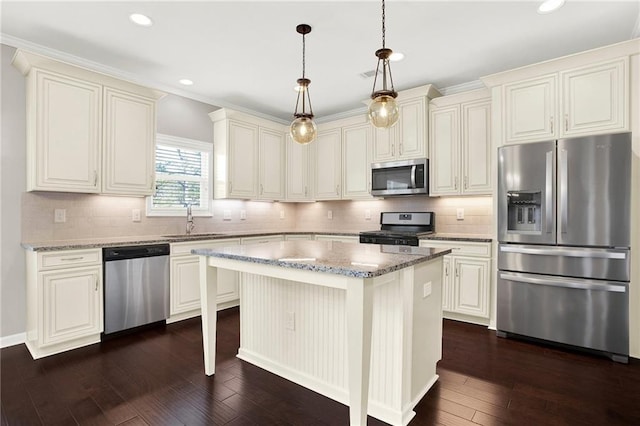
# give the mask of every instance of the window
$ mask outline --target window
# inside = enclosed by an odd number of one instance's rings
[[[158,134],[156,140],[155,177],[155,192],[153,196],[147,198],[147,216],[180,216],[185,215],[187,205],[191,205],[193,214],[199,216],[211,216],[212,199],[211,192],[212,183],[211,179],[212,173],[211,168],[213,152],[213,147],[211,143]]]

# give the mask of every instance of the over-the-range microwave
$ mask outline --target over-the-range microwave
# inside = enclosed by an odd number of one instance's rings
[[[401,195],[428,194],[428,158],[376,163],[371,163],[371,194],[374,196],[392,196]]]

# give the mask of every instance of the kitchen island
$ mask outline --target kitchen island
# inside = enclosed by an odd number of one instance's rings
[[[208,376],[215,373],[216,313],[217,284],[220,270],[240,271],[241,338],[237,357],[350,406],[350,425],[365,425],[367,413],[390,424],[405,425],[414,417],[413,408],[437,380],[436,363],[441,357],[442,323],[441,295],[442,259],[451,250],[417,247],[310,241],[286,241],[280,242],[193,250],[200,256],[200,281],[205,371]]]

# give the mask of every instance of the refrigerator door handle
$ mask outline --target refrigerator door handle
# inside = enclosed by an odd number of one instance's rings
[[[501,245],[499,249],[501,252],[510,253],[527,254],[553,256],[577,257],[584,258],[622,259],[627,259],[627,252],[621,252],[602,250],[603,251],[584,250],[557,248],[536,248],[516,246],[507,246]]]
[[[546,233],[552,233],[552,227],[553,223],[552,219],[553,217],[552,206],[552,196],[553,174],[553,151],[548,151],[546,154],[545,181],[545,215]]]
[[[559,186],[560,208],[560,228],[559,226],[560,233],[567,233],[568,219],[568,159],[567,150],[563,149],[559,149],[559,160],[560,166],[558,171],[559,177]]]
[[[610,282],[597,282],[592,280],[580,279],[569,279],[557,277],[552,277],[548,276],[540,277],[525,274],[513,273],[508,273],[500,272],[500,279],[531,284],[578,289],[603,291],[625,293],[628,287],[624,284],[617,284]]]

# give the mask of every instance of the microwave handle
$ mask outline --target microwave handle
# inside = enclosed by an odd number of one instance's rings
[[[415,189],[416,187],[417,189],[416,182],[416,165],[412,165],[411,170],[411,188]]]

